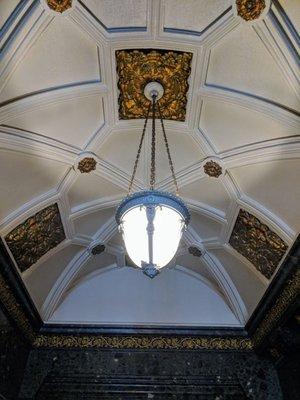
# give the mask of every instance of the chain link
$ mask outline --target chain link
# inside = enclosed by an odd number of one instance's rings
[[[147,112],[146,117],[143,128],[142,134],[139,145],[137,155],[134,166],[130,182],[128,192],[129,196],[131,193],[133,184],[136,173],[139,160],[142,147],[145,135],[147,124],[149,117],[151,107],[151,103],[149,103],[149,106]]]
[[[179,195],[178,183],[177,182],[175,174],[174,169],[173,163],[171,157],[169,146],[166,134],[164,125],[161,111],[158,102],[157,104],[158,112],[161,123],[163,133],[164,141],[168,157],[169,164],[172,175],[173,180],[176,192],[176,195]]]
[[[137,155],[134,166],[133,171],[131,178],[129,187],[128,194],[131,194],[133,184],[136,173],[141,151],[145,135],[147,124],[149,117],[151,107],[152,105],[152,129],[151,152],[151,158],[150,181],[150,189],[154,190],[155,186],[156,170],[155,160],[156,144],[155,118],[156,104],[157,106],[158,114],[160,119],[164,140],[170,168],[177,196],[179,193],[178,184],[175,175],[174,168],[171,156],[168,142],[163,120],[162,114],[158,102],[156,101],[157,95],[152,95],[152,101],[149,105],[147,112],[146,118],[144,123],[143,130],[138,149]]]
[[[153,95],[152,98],[152,133],[151,152],[151,162],[150,181],[150,189],[153,190],[154,190],[155,186],[155,146],[156,142],[155,133],[155,108],[157,95]]]

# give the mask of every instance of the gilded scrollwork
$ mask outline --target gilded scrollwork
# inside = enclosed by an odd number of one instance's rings
[[[34,338],[35,338],[35,334],[20,305],[16,300],[9,286],[4,279],[0,273],[0,302],[6,309],[9,312],[10,316],[14,321],[18,327],[30,341],[33,342]]]
[[[277,325],[289,305],[293,304],[296,300],[300,294],[300,269],[298,268],[291,278],[287,280],[282,291],[276,299],[273,306],[264,318],[252,337],[253,342],[255,346],[258,346]]]
[[[81,348],[88,347],[127,349],[205,349],[230,350],[252,350],[252,344],[250,340],[246,338],[237,338],[187,337],[156,337],[124,336],[77,336],[53,335],[49,336],[43,335],[39,335],[33,344],[37,347],[54,347],[58,348],[63,347]]]
[[[84,157],[78,164],[78,170],[82,173],[88,173],[96,169],[97,161],[92,157]]]
[[[5,238],[5,240],[21,272],[24,272],[40,258],[50,250],[55,247],[65,239],[65,235],[57,203],[55,203],[45,208],[26,220],[11,231]]]
[[[61,13],[72,7],[72,0],[47,0],[47,5],[48,3],[49,8],[57,12]]]
[[[284,255],[288,247],[286,243],[274,232],[266,225],[261,222],[258,218],[246,211],[241,209],[239,213],[229,241],[230,245],[237,251],[250,261],[260,273],[262,273],[266,278],[270,279],[272,276]]]
[[[124,119],[145,118],[149,105],[149,101],[144,95],[144,87],[151,81],[156,81],[162,84],[164,88],[164,96],[158,101],[164,119],[185,121],[187,99],[188,83],[191,67],[192,53],[162,50],[144,50],[121,50],[116,52],[116,58],[118,78],[119,98],[119,115],[120,119]]]
[[[265,8],[266,7],[265,0],[236,0],[236,4],[237,10],[238,15],[247,21],[251,21],[257,19],[261,14]]]
[[[208,176],[212,177],[217,178],[221,175],[222,175],[222,167],[216,162],[211,160],[206,162],[203,167],[204,171]]]

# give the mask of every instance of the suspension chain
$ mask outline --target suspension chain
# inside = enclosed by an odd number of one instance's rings
[[[128,195],[132,194],[131,193],[134,180],[136,173],[139,160],[142,147],[145,135],[147,124],[149,117],[151,107],[151,103],[150,102],[147,112],[146,117],[143,128],[142,134],[139,145],[137,155],[134,166],[130,182],[128,191]]]
[[[166,150],[168,157],[169,165],[171,172],[175,188],[176,194],[177,195],[179,195],[178,183],[177,182],[175,175],[173,163],[171,157],[169,146],[166,134],[164,125],[161,111],[158,102],[157,104],[158,112],[161,123]]]
[[[151,152],[151,162],[150,181],[150,189],[153,190],[154,190],[155,186],[155,146],[156,142],[155,133],[155,110],[157,94],[153,94],[152,97],[152,133]]]

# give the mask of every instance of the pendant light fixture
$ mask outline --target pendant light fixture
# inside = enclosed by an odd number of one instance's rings
[[[163,96],[164,90],[161,84],[157,82],[150,82],[145,86],[144,94],[150,101],[141,137],[130,183],[127,197],[123,199],[116,211],[116,220],[123,238],[126,250],[130,258],[137,267],[141,268],[144,273],[151,278],[155,277],[159,272],[159,270],[168,264],[176,254],[183,231],[189,223],[190,215],[188,210],[185,204],[178,195],[178,188],[162,116],[158,101]],[[155,190],[156,156],[156,114],[160,118],[164,142],[171,172],[176,192],[176,195],[163,191]],[[147,125],[151,108],[152,110],[152,128],[151,151],[150,181],[149,189],[132,193],[132,188],[135,176],[145,135]]]

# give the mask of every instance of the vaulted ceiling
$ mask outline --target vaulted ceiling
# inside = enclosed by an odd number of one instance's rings
[[[31,297],[44,320],[50,322],[70,323],[141,324],[220,326],[243,326],[259,302],[300,229],[300,199],[299,72],[297,63],[299,47],[297,0],[243,0],[78,0],[0,0],[0,197],[0,234]],[[121,97],[131,101],[135,93],[128,83],[120,83],[120,63],[116,52],[122,50],[129,56],[134,48],[145,57],[140,65],[146,65],[148,55],[190,54],[186,98],[165,123],[181,194],[191,212],[192,218],[174,261],[152,281],[131,266],[114,219],[115,207],[126,194],[144,120],[121,113]],[[172,181],[162,139],[159,134],[157,160],[158,188],[172,191]],[[148,187],[149,134],[142,152],[135,190]],[[134,67],[128,80],[143,83],[143,72]]]

